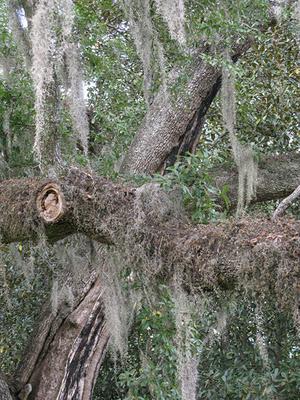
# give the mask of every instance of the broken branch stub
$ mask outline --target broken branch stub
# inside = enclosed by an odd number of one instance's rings
[[[47,183],[42,189],[39,193],[36,200],[37,210],[38,208],[39,215],[45,223],[55,223],[62,219],[65,214],[66,210],[66,202],[63,194],[61,189],[59,185],[55,183]]]

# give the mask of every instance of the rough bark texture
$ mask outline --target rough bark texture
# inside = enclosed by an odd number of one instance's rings
[[[164,91],[159,92],[145,117],[141,127],[134,139],[125,158],[121,168],[122,171],[133,174],[153,173],[158,171],[164,169],[166,165],[172,163],[177,155],[193,148],[197,142],[200,130],[203,125],[205,116],[211,103],[218,92],[221,85],[221,69],[208,64],[202,60],[201,55],[205,54],[209,54],[213,51],[208,47],[204,47],[198,51],[194,61],[190,77],[185,85],[180,92],[180,96],[166,103]],[[233,61],[237,61],[252,45],[253,39],[249,38],[246,42],[235,47],[232,54]]]
[[[205,282],[203,275],[203,268],[194,268],[201,262],[202,266],[207,264],[211,258],[215,258],[214,275],[221,275],[222,285],[230,287],[235,280],[236,270],[239,264],[238,259],[243,252],[243,242],[247,248],[253,238],[251,232],[244,231],[241,237],[240,222],[234,223],[232,229],[226,224],[214,226],[203,226],[193,227],[181,220],[180,215],[173,212],[172,203],[168,203],[168,197],[158,186],[151,184],[138,189],[111,182],[102,178],[92,176],[76,169],[58,182],[52,183],[56,188],[60,188],[61,194],[64,198],[66,203],[63,214],[57,219],[50,223],[40,215],[40,205],[36,203],[37,194],[45,187],[45,182],[29,180],[30,192],[26,186],[26,180],[22,181],[24,186],[14,185],[11,181],[5,191],[13,188],[13,193],[19,208],[13,207],[11,213],[6,212],[2,204],[8,204],[3,197],[3,182],[2,184],[0,201],[2,206],[0,210],[2,237],[7,241],[31,239],[36,233],[38,226],[42,227],[46,236],[52,241],[58,240],[64,235],[80,232],[101,243],[108,244],[120,249],[127,246],[129,241],[134,247],[134,241],[142,243],[145,238],[152,249],[159,249],[161,262],[166,268],[170,265],[179,267],[186,264],[188,259],[189,268],[193,276],[192,282]],[[275,237],[282,235],[283,229],[281,223],[265,222],[266,232],[270,231]],[[232,241],[240,244],[235,258],[233,250],[230,251],[231,257],[223,258],[222,254],[228,250]],[[298,234],[300,222],[292,222],[290,234],[295,238]],[[260,221],[253,221],[254,235],[260,230]],[[267,237],[260,237],[260,242],[268,243],[271,239]],[[215,243],[211,255],[207,249],[211,242]],[[276,195],[283,193],[285,189],[276,187]],[[203,260],[201,256],[205,248],[208,252]],[[215,244],[218,248],[217,255],[214,255]],[[156,191],[156,199],[151,199]],[[161,199],[162,203],[157,203],[157,198]],[[176,258],[172,260],[172,254],[176,254]],[[223,245],[217,244],[216,239]],[[51,185],[48,181],[47,188]]]
[[[10,393],[9,388],[4,377],[0,374],[0,400],[12,400],[12,397]]]
[[[273,214],[272,218],[273,220],[281,216],[290,205],[297,200],[300,196],[300,186],[298,186],[292,193],[281,202]]]
[[[109,340],[109,333],[107,332],[104,315],[104,308],[102,300],[103,289],[99,280],[92,276],[87,284],[83,289],[74,310],[59,310],[58,315],[53,315],[47,306],[44,313],[35,335],[15,376],[18,392],[27,384],[31,384],[32,388],[29,399],[42,400],[91,399],[93,386]]]
[[[74,168],[69,174],[58,182],[50,180],[29,179],[25,180],[10,180],[0,182],[0,232],[2,241],[6,243],[36,238],[40,235],[45,234],[50,242],[54,242],[76,232],[81,232],[92,238],[104,243],[112,243],[114,240],[112,236],[113,228],[108,221],[112,220],[125,222],[134,208],[135,190],[124,185],[115,184],[103,178],[90,175]],[[295,190],[299,183],[300,175],[300,154],[295,154],[280,156],[268,157],[259,162],[257,189],[257,202],[286,197]],[[37,204],[37,200],[49,184],[61,191],[65,205],[62,213],[51,222],[41,214],[41,210],[45,205]],[[229,198],[234,204],[236,197],[238,173],[235,167],[226,168],[222,166],[213,170],[212,174],[216,185],[221,189],[225,184],[229,190]],[[53,207],[52,203],[45,198],[48,207]],[[95,228],[95,219],[98,224]]]

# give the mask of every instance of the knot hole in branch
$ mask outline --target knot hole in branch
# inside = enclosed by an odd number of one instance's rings
[[[65,212],[65,200],[60,187],[54,183],[50,183],[43,187],[43,188],[37,197],[37,208],[39,212],[40,217],[47,223],[54,223],[61,219]]]

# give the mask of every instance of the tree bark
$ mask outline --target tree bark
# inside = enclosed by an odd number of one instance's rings
[[[58,310],[58,314],[55,316],[47,304],[43,316],[38,326],[34,339],[27,350],[21,364],[15,375],[15,379],[18,393],[27,385],[31,385],[32,390],[28,399],[43,400],[90,399],[97,374],[106,351],[110,335],[107,331],[104,314],[104,307],[102,299],[103,289],[99,280],[94,274],[83,290],[73,310],[63,309]]]
[[[170,101],[166,101],[164,89],[158,93],[131,145],[122,164],[121,171],[132,174],[154,173],[163,170],[175,161],[176,156],[192,150],[196,146],[200,131],[203,126],[206,114],[213,100],[220,89],[222,73],[221,68],[210,65],[203,60],[203,55],[214,55],[215,50],[202,44],[195,55],[189,78],[179,95]],[[232,58],[235,63],[253,44],[254,39],[249,37],[245,42],[234,47],[232,53]]]
[[[272,218],[273,220],[283,215],[283,214],[288,207],[300,197],[300,186],[298,186],[294,191],[294,192],[284,199],[279,205],[273,214]]]
[[[72,233],[79,232],[103,244],[108,244],[121,252],[128,247],[147,242],[144,256],[151,261],[152,254],[157,254],[165,274],[170,265],[180,268],[188,263],[189,274],[192,274],[191,282],[197,282],[204,288],[208,286],[203,268],[198,266],[208,266],[209,260],[214,259],[213,275],[225,288],[234,285],[241,255],[244,249],[251,253],[251,242],[259,237],[259,243],[267,245],[275,240],[278,250],[285,248],[285,259],[292,259],[298,252],[298,237],[300,222],[272,222],[256,220],[251,221],[252,229],[244,230],[240,228],[244,224],[238,221],[232,224],[228,223],[212,226],[200,225],[195,227],[187,224],[181,216],[181,211],[174,207],[167,194],[154,184],[145,185],[138,189],[111,182],[100,177],[92,176],[76,169],[58,182],[48,182],[37,180],[23,180],[23,187],[17,182],[5,182],[0,185],[0,214],[2,237],[7,241],[31,239],[37,232],[36,226],[40,225],[48,239],[53,242]],[[9,214],[6,208],[9,202],[3,195],[4,191],[10,191],[9,199],[15,199]],[[52,186],[60,196],[53,200]],[[225,254],[229,248],[231,257],[226,259]],[[276,187],[276,195],[284,190]],[[235,256],[232,242],[238,249]],[[290,244],[290,254],[284,244]],[[261,236],[262,224],[266,233]],[[53,202],[47,202],[47,196],[52,198]],[[49,207],[53,219],[49,219]],[[172,259],[172,254],[176,254],[176,258]],[[201,253],[205,253],[203,260]]]
[[[12,400],[12,397],[7,383],[5,378],[3,377],[1,373],[0,374],[0,399],[3,400]]]
[[[134,204],[136,197],[136,189],[121,184],[113,183],[103,178],[90,175],[78,169],[72,169],[68,175],[61,178],[59,182],[47,179],[33,179],[11,180],[0,182],[0,232],[2,241],[6,243],[37,238],[41,235],[45,235],[50,242],[55,242],[73,233],[80,232],[102,243],[115,243],[115,233],[120,229],[119,222],[125,223],[123,231],[133,214]],[[300,175],[300,155],[296,154],[264,158],[259,163],[257,185],[257,197],[253,201],[259,202],[286,197],[298,187]],[[221,166],[211,171],[213,180],[219,189],[227,185],[229,198],[234,204],[237,196],[237,185],[238,173],[235,166],[227,168]],[[115,226],[109,222],[113,219],[117,222]]]

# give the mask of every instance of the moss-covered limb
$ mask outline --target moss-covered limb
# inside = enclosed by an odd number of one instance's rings
[[[285,288],[280,296],[285,296],[291,300],[295,299],[299,289],[300,281],[299,259],[300,253],[300,222],[291,220],[282,220],[276,223],[262,219],[248,219],[238,221],[234,220],[224,224],[200,226],[193,229],[188,227],[180,232],[172,232],[168,238],[164,237],[164,240],[160,246],[165,266],[169,264],[170,257],[173,257],[172,267],[184,268],[186,276],[185,282],[192,282],[192,286],[207,289],[218,287],[222,289],[231,289],[238,284],[255,284],[258,290],[279,290]]]
[[[50,241],[56,241],[72,233],[72,229],[67,220],[65,215],[61,215],[59,219],[55,221],[55,227],[52,223],[47,223],[41,219],[37,205],[37,200],[38,196],[46,185],[50,183],[50,180],[32,179],[26,179],[22,180],[9,180],[0,182],[0,226],[1,242],[6,243],[31,239],[35,239],[44,232]]]
[[[135,224],[139,217],[136,203],[140,194],[139,190],[120,184],[114,183],[100,177],[93,176],[77,169],[72,169],[69,174],[57,181],[34,179],[0,181],[0,232],[2,236],[2,241],[7,243],[35,238],[44,233],[50,242],[54,242],[76,232],[80,232],[102,243],[118,243],[129,227]],[[268,157],[260,161],[258,173],[257,192],[257,202],[286,197],[299,185],[300,169],[300,154],[290,154],[284,156]],[[229,191],[229,198],[234,203],[236,198],[237,190],[237,172],[235,168],[226,169],[224,166],[212,171],[216,185],[220,188],[227,184]],[[155,197],[151,190],[147,195],[154,204]],[[148,212],[154,214],[157,210],[152,209]],[[165,221],[155,220],[158,225]]]
[[[256,189],[256,198],[252,200],[253,203],[279,199],[286,197],[293,192],[300,182],[300,154],[296,153],[291,153],[284,155],[263,157],[258,163],[258,167]],[[230,167],[222,165],[211,171],[211,175],[216,186],[221,189],[226,185],[228,188],[228,196],[232,204],[236,204],[238,193],[238,187],[237,183],[238,179],[238,172],[236,166]]]
[[[273,214],[272,218],[273,220],[281,216],[290,205],[297,200],[300,196],[300,186],[298,186],[292,193],[281,202]]]
[[[176,209],[173,201],[156,184],[149,184],[137,189],[114,183],[100,177],[95,177],[75,168],[58,182],[43,181],[8,181],[8,190],[1,190],[0,207],[1,228],[4,239],[14,240],[27,239],[43,230],[49,239],[54,241],[71,233],[80,232],[102,243],[109,243],[124,256],[124,262],[133,263],[133,259],[139,258],[153,265],[161,264],[161,268],[164,274],[168,274],[176,265],[186,270],[188,274],[187,281],[198,282],[197,286],[204,288],[217,284],[225,288],[229,288],[236,284],[243,264],[259,258],[261,254],[268,259],[276,253],[277,260],[274,264],[274,275],[284,259],[291,267],[299,257],[299,244],[300,222],[294,221],[280,222],[272,222],[265,220],[236,221],[217,225],[200,225],[193,227],[183,221],[180,209]],[[3,194],[9,190],[12,203],[11,213],[7,212],[8,208],[2,205],[10,202]],[[143,255],[135,253],[138,248],[144,248]],[[267,273],[261,265],[261,275]],[[279,189],[276,185],[276,196]]]

